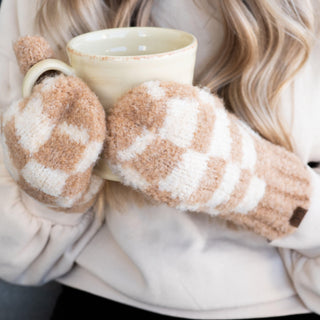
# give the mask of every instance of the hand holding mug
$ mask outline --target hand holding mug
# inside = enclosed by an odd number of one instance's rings
[[[5,163],[10,174],[20,187],[32,197],[54,209],[70,212],[84,212],[94,203],[96,196],[103,185],[104,179],[92,174],[93,168],[103,147],[106,134],[105,119],[105,112],[97,97],[82,80],[75,76],[57,75],[53,76],[41,77],[28,96],[12,103],[2,116],[1,123],[1,135]],[[53,53],[46,41],[40,37],[25,37],[17,41],[14,48],[22,72],[26,72],[33,64],[37,68],[39,60],[52,57]]]
[[[2,139],[7,167],[12,176],[27,193],[38,200],[54,208],[72,211],[80,211],[91,206],[103,183],[102,178],[119,181],[119,177],[115,176],[109,169],[104,158],[94,170],[99,176],[92,174],[92,169],[99,157],[105,137],[105,113],[99,101],[103,101],[104,107],[108,110],[121,95],[129,89],[146,80],[157,78],[170,79],[187,83],[192,82],[197,43],[192,35],[176,30],[157,28],[125,28],[98,31],[76,37],[69,42],[67,48],[71,67],[61,61],[52,59],[53,53],[46,41],[40,37],[26,37],[19,40],[14,47],[22,72],[26,74],[23,84],[23,99],[12,104],[4,114],[2,120]],[[46,73],[55,71],[63,73],[54,77],[45,77]],[[98,94],[99,98],[93,93],[80,77]]]
[[[41,74],[49,70],[56,70],[68,75],[75,75],[82,79],[95,93],[103,106],[108,113],[118,99],[129,90],[146,81],[155,80],[173,81],[192,85],[197,47],[197,40],[193,35],[179,30],[162,28],[144,27],[132,27],[130,28],[117,28],[97,31],[84,34],[71,39],[66,48],[69,58],[70,66],[58,60],[50,59],[42,61],[31,68],[24,79],[23,90],[24,97],[29,96],[35,82]],[[95,171],[99,176],[109,180],[120,181],[118,177],[111,172],[105,160],[101,159],[95,167]]]

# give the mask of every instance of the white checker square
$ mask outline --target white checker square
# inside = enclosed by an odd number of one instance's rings
[[[61,134],[67,135],[70,140],[80,144],[82,144],[84,145],[88,143],[90,137],[86,129],[82,128],[79,128],[79,127],[68,123],[64,121],[60,124],[57,127]]]
[[[130,160],[132,161],[138,155],[139,155],[155,140],[156,136],[155,134],[151,132],[146,129],[144,129],[142,134],[141,135],[136,137],[136,139],[127,149],[119,151],[117,155],[118,159],[121,161],[126,161]]]
[[[164,121],[163,126],[160,130],[159,134],[162,138],[170,141],[179,147],[184,148],[189,147],[194,137],[194,134],[197,128],[198,124],[198,119],[199,105],[197,101],[193,99],[183,98],[170,98],[167,103],[167,113]]]
[[[239,181],[240,177],[241,171],[238,165],[232,163],[228,163],[226,166],[225,171],[220,184],[216,190],[214,192],[211,198],[206,204],[206,206],[213,208],[228,201],[235,187]]]
[[[32,158],[25,166],[21,171],[23,178],[33,187],[47,194],[52,196],[57,197],[61,194],[64,188],[66,180],[69,176],[68,174],[60,170],[55,170],[44,166],[33,159]]]
[[[159,182],[159,190],[171,192],[173,198],[177,198],[180,194],[182,199],[186,200],[191,194],[197,190],[200,182],[207,169],[207,163],[209,158],[207,154],[200,153],[192,150],[188,150],[187,152],[183,154],[182,159],[172,171],[168,176]]]
[[[253,139],[249,133],[242,126],[238,126],[241,136],[242,147],[242,151],[241,168],[244,169],[248,169],[252,171],[255,169],[256,159],[257,161],[257,156]]]
[[[237,207],[233,210],[237,213],[246,214],[255,208],[263,197],[265,192],[266,185],[265,181],[262,180],[256,176],[252,176],[251,180],[247,189],[244,197]]]
[[[101,151],[103,146],[101,142],[91,141],[86,147],[86,148],[81,156],[81,158],[79,162],[78,162],[74,171],[74,173],[81,172],[85,172],[97,159]]]
[[[54,126],[51,121],[46,115],[42,113],[43,109],[43,103],[41,95],[33,96],[25,107],[22,112],[16,114],[15,119],[15,123],[16,133],[19,138],[19,142],[23,148],[31,153],[37,152],[40,148],[50,137]]]
[[[209,151],[210,156],[217,157],[227,160],[229,159],[231,151],[232,140],[230,134],[230,128],[229,130],[230,121],[224,109],[216,109],[215,114],[216,120],[215,118],[214,126],[212,132],[211,142],[208,153]]]
[[[156,80],[154,81],[150,81],[143,83],[143,85],[147,90],[148,95],[149,95],[155,100],[159,100],[165,96],[165,90],[161,87],[160,86],[160,82]]]

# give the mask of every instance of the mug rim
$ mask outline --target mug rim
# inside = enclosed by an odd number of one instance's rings
[[[198,42],[196,37],[192,34],[188,32],[181,30],[172,28],[154,27],[123,27],[119,28],[111,28],[94,31],[89,32],[81,34],[71,39],[67,44],[66,48],[67,52],[77,56],[82,57],[93,59],[105,60],[112,61],[136,61],[152,59],[161,59],[187,51],[197,47]],[[155,53],[140,55],[132,55],[124,56],[91,54],[82,52],[72,47],[72,44],[82,38],[86,38],[89,34],[100,33],[104,33],[110,31],[117,30],[121,29],[139,29],[143,30],[148,29],[148,30],[155,29],[159,29],[166,30],[172,32],[178,32],[187,35],[191,38],[191,42],[187,45],[181,48],[175,49],[160,53]]]

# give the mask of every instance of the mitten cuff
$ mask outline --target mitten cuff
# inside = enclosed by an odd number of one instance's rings
[[[248,182],[242,184],[241,194],[242,198],[232,212],[221,214],[227,219],[242,225],[271,240],[277,239],[294,232],[299,226],[308,210],[309,206],[311,190],[310,173],[307,168],[296,155],[259,137],[255,137],[256,165],[253,176],[251,176]]]
[[[308,167],[311,178],[312,192],[311,192],[309,209],[307,213],[303,219],[298,229],[293,233],[280,238],[278,238],[271,242],[271,245],[278,247],[285,248],[293,249],[304,254],[309,254],[313,255],[314,253],[319,251],[320,245],[319,229],[320,221],[319,208],[320,210],[320,179],[319,175],[315,170]]]

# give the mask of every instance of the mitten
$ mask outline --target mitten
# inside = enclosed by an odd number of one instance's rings
[[[6,167],[13,178],[24,191],[34,198],[54,209],[79,212],[87,209],[94,203],[96,196],[103,185],[104,180],[91,173],[102,149],[106,134],[104,110],[96,96],[83,81],[76,77],[59,74],[43,77],[34,87],[31,95],[27,98],[19,100],[11,104],[1,117],[1,137]],[[14,49],[22,72],[26,73],[29,68],[40,60],[51,57],[53,53],[47,42],[42,37],[24,37],[15,42]]]
[[[178,209],[205,213],[226,219],[272,240],[290,233],[296,229],[308,209],[310,193],[310,180],[309,171],[297,156],[281,147],[273,144],[264,139],[234,115],[227,111],[221,99],[211,94],[207,90],[189,85],[167,82],[151,81],[136,87],[120,99],[107,119],[107,147],[104,152],[104,156],[113,172],[118,175],[123,183],[140,191],[152,199]]]

